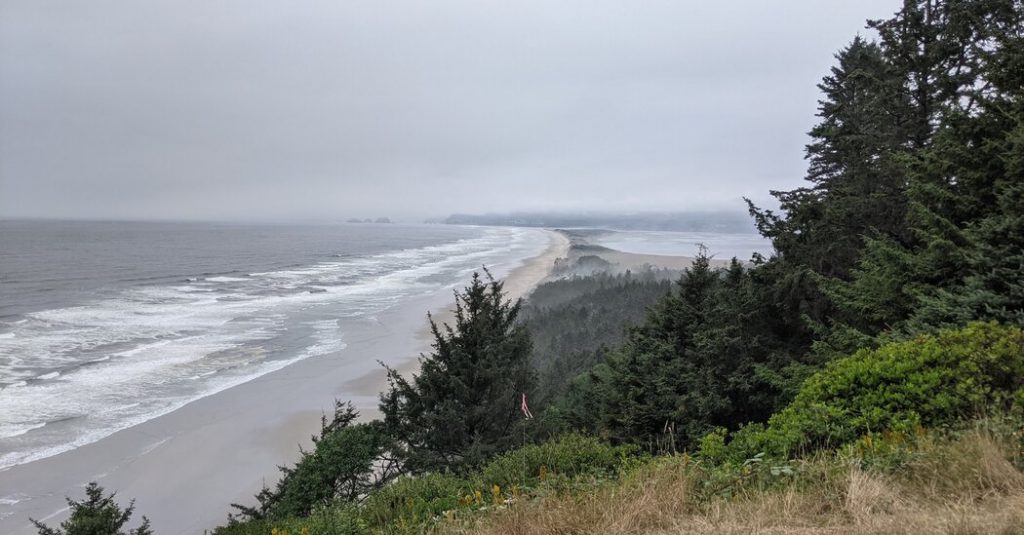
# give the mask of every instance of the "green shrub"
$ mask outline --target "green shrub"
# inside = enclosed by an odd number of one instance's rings
[[[896,432],[912,438],[921,428],[947,426],[975,416],[1015,409],[1024,391],[1024,333],[1019,328],[976,322],[963,328],[940,331],[937,335],[921,336],[907,341],[891,343],[874,350],[863,350],[830,363],[825,369],[810,377],[789,406],[771,417],[766,428],[735,433],[729,447],[730,458],[735,460],[761,452],[780,457],[841,446],[871,433]]]
[[[700,460],[712,464],[717,464],[726,460],[726,440],[728,432],[725,428],[717,428],[702,438],[698,447],[698,456]]]
[[[294,517],[270,519],[251,519],[244,521],[235,521],[225,526],[218,527],[213,531],[213,535],[270,535],[275,531],[292,535],[368,535],[374,532],[360,516],[359,511],[352,503],[340,502],[331,506],[314,510],[309,516],[304,518]]]
[[[461,503],[462,497],[473,493],[473,489],[466,480],[451,475],[439,474],[431,474],[418,477],[403,477],[396,480],[368,496],[362,506],[362,516],[370,525],[383,529],[397,530],[402,527],[418,525],[432,521],[446,512],[457,509],[465,504]]]
[[[499,456],[483,467],[476,477],[480,483],[487,486],[498,485],[502,488],[530,487],[549,477],[559,476],[571,479],[582,477],[602,478],[615,476],[625,463],[637,456],[638,450],[635,446],[611,446],[597,439],[576,434],[570,434],[553,441],[537,445],[528,445]]]
[[[316,508],[324,507],[338,500],[355,501],[379,485],[381,478],[374,474],[374,463],[390,445],[390,440],[380,421],[356,424],[357,413],[350,404],[337,402],[333,419],[322,418],[321,435],[313,437],[314,447],[313,451],[301,451],[301,459],[292,467],[279,467],[283,475],[274,488],[264,488],[256,497],[259,505],[253,507],[237,504],[231,505],[239,511],[238,519],[306,517]]]

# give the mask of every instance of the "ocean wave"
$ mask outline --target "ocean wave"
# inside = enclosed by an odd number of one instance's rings
[[[48,422],[43,422],[39,423],[32,423],[19,426],[17,425],[0,425],[0,438],[10,438],[23,435],[33,430],[41,428],[46,426]]]
[[[218,283],[225,282],[245,282],[249,279],[246,277],[220,276],[210,277],[204,279],[205,281]]]
[[[29,313],[12,328],[17,335],[0,338],[0,376],[14,383],[0,390],[0,469],[67,451],[180,408],[186,404],[272,372],[303,359],[322,357],[344,351],[346,343],[338,321],[322,317],[372,317],[404,299],[464,283],[465,274],[488,262],[495,263],[536,250],[539,232],[516,229],[485,229],[479,236],[450,243],[328,261],[241,276],[203,274],[181,282],[129,288],[96,302]],[[18,427],[20,434],[4,433],[4,426]],[[45,423],[62,420],[66,423],[58,429]]]

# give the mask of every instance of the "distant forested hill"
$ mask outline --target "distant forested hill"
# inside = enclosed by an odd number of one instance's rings
[[[558,213],[524,212],[501,214],[455,214],[436,222],[451,224],[513,226],[575,228],[606,228],[620,230],[645,230],[736,233],[753,233],[755,229],[748,215],[741,211],[695,211],[693,212],[617,214],[599,213]]]

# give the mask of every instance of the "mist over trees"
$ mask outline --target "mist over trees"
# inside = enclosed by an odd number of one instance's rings
[[[616,274],[600,273],[585,277],[575,276],[542,284],[531,293],[523,308],[523,324],[530,333],[533,343],[532,364],[537,371],[538,381],[532,403],[540,408],[561,397],[576,376],[603,362],[612,349],[619,346],[626,337],[629,327],[643,322],[647,314],[646,310],[670,292],[672,272],[647,271]],[[559,414],[569,414],[563,409]]]
[[[334,514],[352,521],[352,534],[386,526],[435,526],[454,511],[514,507],[522,488],[534,488],[538,500],[589,482],[615,476],[639,449],[654,454],[685,452],[672,474],[695,473],[704,486],[687,486],[685,494],[702,495],[717,507],[735,494],[781,488],[797,496],[794,457],[845,451],[836,464],[802,480],[877,464],[884,470],[907,469],[918,439],[936,451],[930,429],[953,430],[992,413],[1010,426],[1014,462],[1022,459],[1019,430],[1024,408],[1024,102],[1024,3],[1019,0],[907,0],[892,19],[868,22],[878,37],[856,37],[836,55],[836,66],[822,79],[818,123],[809,134],[806,185],[790,191],[772,191],[781,208],[772,211],[747,203],[757,230],[772,242],[775,253],[716,268],[702,249],[691,266],[671,282],[650,274],[580,276],[541,286],[524,306],[504,300],[501,283],[476,276],[457,300],[456,321],[442,327],[431,321],[435,351],[421,360],[422,372],[408,380],[393,369],[381,405],[391,453],[410,477],[356,499],[338,489]],[[520,395],[531,395],[538,418],[526,420],[518,412]],[[1000,458],[1014,482],[1020,479],[1019,466]],[[490,486],[493,501],[485,505],[480,483]],[[549,485],[549,465],[562,470]],[[522,443],[556,438],[542,446]],[[933,473],[951,465],[948,456]]]
[[[567,425],[590,430],[621,442],[645,441],[651,447],[691,448],[709,430],[762,421],[789,402],[804,378],[830,360],[864,348],[978,320],[992,319],[1019,325],[1024,317],[1024,203],[1024,40],[1021,35],[1024,10],[1020,1],[928,1],[908,1],[893,19],[869,22],[879,39],[856,38],[836,55],[836,65],[821,82],[820,122],[809,132],[807,185],[791,191],[773,191],[781,206],[776,212],[747,203],[758,229],[775,247],[769,259],[755,254],[749,269],[736,262],[727,269],[712,269],[701,256],[673,289],[602,363],[575,380],[563,406],[575,407]]]

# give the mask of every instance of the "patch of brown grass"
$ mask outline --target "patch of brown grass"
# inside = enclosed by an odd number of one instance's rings
[[[550,534],[616,534],[649,533],[669,524],[688,506],[694,480],[678,458],[670,458],[663,462],[645,466],[618,484],[598,488],[595,492],[551,497],[520,504],[492,514],[478,523],[452,529],[464,533],[503,533],[519,535]]]
[[[926,533],[957,534],[1024,534],[1024,474],[1007,460],[1014,451],[980,431],[951,443],[927,445],[917,460],[890,474],[861,469],[857,461],[838,457],[816,459],[799,468],[802,475],[790,485],[760,490],[756,487],[741,489],[731,497],[707,496],[698,491],[709,475],[679,456],[660,459],[615,483],[597,487],[592,492],[535,499],[461,523],[442,526],[441,532],[520,535],[621,534],[909,534]]]

